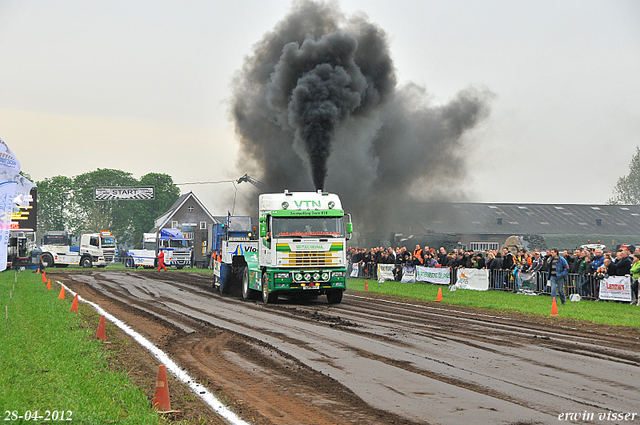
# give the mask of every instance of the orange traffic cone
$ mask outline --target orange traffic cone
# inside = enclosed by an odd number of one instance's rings
[[[369,289],[367,279],[365,279],[365,291],[368,291]]]
[[[78,312],[78,295],[76,294],[72,303],[72,305],[70,311],[73,312]]]
[[[438,291],[437,296],[435,301],[438,302],[442,301],[442,290],[440,286],[438,289]]]
[[[164,365],[160,365],[159,368],[158,377],[156,383],[156,387],[152,404],[159,412],[163,413],[172,412],[170,404],[168,385],[166,374],[166,368]]]
[[[103,316],[102,314],[99,324],[96,336],[99,339],[106,341],[105,319],[105,318],[104,314]]]
[[[37,269],[37,274],[40,274],[40,268]]]
[[[554,296],[553,298],[551,310],[551,316],[558,316],[558,311],[557,306],[556,299]]]
[[[42,276],[42,283],[47,283],[46,276],[46,272],[43,271]]]
[[[62,285],[60,293],[58,298],[62,300],[66,299],[65,298],[65,287],[63,286]]]
[[[47,281],[47,290],[51,290],[51,281],[49,278]]]

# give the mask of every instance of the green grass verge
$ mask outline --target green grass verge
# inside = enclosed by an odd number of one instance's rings
[[[464,290],[460,289],[450,292],[447,285],[434,285],[426,283],[405,283],[390,281],[380,283],[375,280],[367,280],[369,291],[384,294],[430,301],[434,301],[437,296],[438,288],[442,288],[442,303],[447,304],[482,308],[503,311],[510,311],[528,313],[543,316],[550,316],[551,306],[551,297],[542,295],[536,296],[530,296],[499,291],[486,291]],[[577,319],[591,322],[616,326],[627,326],[640,328],[640,307],[631,305],[627,303],[582,301],[578,302],[567,302],[563,307],[558,301],[559,317]],[[365,291],[365,279],[348,278],[347,289],[355,291]]]
[[[70,311],[71,299],[58,300],[59,290],[47,290],[40,275],[27,270],[16,275],[14,271],[0,272],[0,304],[1,308],[0,345],[0,419],[6,420],[8,411],[16,411],[18,415],[24,415],[26,411],[36,412],[45,418],[35,421],[16,420],[10,423],[46,423],[47,412],[62,412],[75,423],[90,424],[157,424],[165,422],[152,407],[142,391],[131,383],[126,374],[109,371],[100,341],[95,338],[96,329],[88,327],[79,315]]]

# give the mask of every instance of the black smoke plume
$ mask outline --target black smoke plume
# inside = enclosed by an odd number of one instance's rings
[[[241,152],[238,167],[262,181],[273,191],[322,189],[340,194],[346,210],[353,212],[359,225],[385,232],[399,202],[411,199],[460,199],[465,194],[457,188],[465,175],[463,134],[488,115],[489,93],[470,88],[463,90],[448,104],[441,106],[431,105],[425,89],[412,84],[398,87],[385,32],[363,16],[345,17],[335,3],[305,0],[295,3],[289,15],[259,41],[234,80],[233,87],[232,115],[241,144]]]

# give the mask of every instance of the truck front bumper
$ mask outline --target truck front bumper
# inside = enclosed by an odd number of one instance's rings
[[[269,270],[267,273],[267,279],[273,282],[273,290],[278,291],[309,291],[341,288],[346,289],[346,268],[338,268],[336,269],[320,269],[298,270]]]

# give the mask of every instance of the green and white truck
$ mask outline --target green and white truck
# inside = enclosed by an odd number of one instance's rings
[[[337,195],[324,192],[286,192],[278,194],[263,194],[259,196],[259,233],[257,263],[255,255],[245,258],[247,265],[240,277],[243,298],[248,299],[261,292],[264,304],[275,301],[279,295],[326,295],[329,303],[340,303],[346,286],[346,245],[353,232],[350,215],[344,212],[340,199]]]

